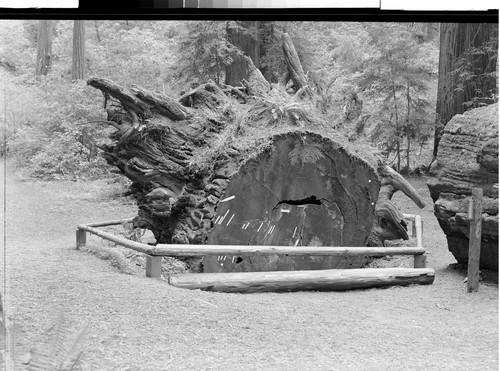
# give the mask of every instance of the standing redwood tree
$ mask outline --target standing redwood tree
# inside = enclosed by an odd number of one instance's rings
[[[498,23],[442,23],[440,30],[440,47],[438,93],[436,109],[435,139],[434,143],[433,158],[437,156],[439,142],[444,130],[444,127],[454,115],[463,113],[469,108],[477,107],[482,104],[470,104],[474,102],[478,102],[478,98],[489,97],[496,89],[496,80],[497,60],[495,55],[491,55],[488,50],[494,51],[499,47],[497,38],[498,28]]]
[[[37,40],[37,57],[36,62],[35,73],[37,76],[42,75],[47,75],[50,69],[52,60],[52,44],[53,24],[53,20],[40,20],[38,25]]]
[[[84,78],[85,70],[85,20],[74,20],[73,39],[73,53],[71,74],[72,80],[78,80]]]

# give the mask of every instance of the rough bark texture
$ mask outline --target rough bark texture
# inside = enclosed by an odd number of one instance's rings
[[[283,33],[282,38],[282,46],[288,70],[288,78],[292,80],[295,90],[298,91],[302,88],[311,98],[313,95],[311,88],[308,86],[308,82],[301,64],[297,53],[292,41],[290,37],[287,33]],[[284,81],[285,85],[289,81]]]
[[[84,78],[85,72],[85,20],[74,20],[73,39],[73,48],[72,67],[71,72],[72,80],[79,80]]]
[[[256,68],[259,68],[260,51],[259,33],[260,21],[242,21],[237,24],[242,28],[236,27],[228,27],[227,30],[228,39],[233,45],[237,47],[247,56],[251,58]],[[226,68],[225,84],[232,86],[236,86],[240,85],[242,80],[246,78],[247,74],[247,63],[241,58],[236,58],[232,64]]]
[[[52,41],[53,25],[54,21],[50,20],[40,20],[38,25],[37,46],[37,55],[35,71],[35,75],[47,75],[52,63]]]
[[[371,268],[373,269],[328,270],[330,269],[320,270],[289,272],[260,272],[228,273],[220,274],[214,273],[173,275],[169,279],[169,283],[173,286],[194,290],[198,289],[207,291],[239,293],[278,292],[303,291],[307,290],[322,291],[342,291],[354,289],[364,289],[377,287],[398,286],[405,286],[413,284],[432,284],[435,276],[434,270],[429,268],[416,269],[412,268]]]
[[[474,87],[470,83],[466,85],[464,90],[458,90],[458,80],[457,75],[450,73],[457,68],[457,63],[471,47],[481,47],[485,42],[497,40],[498,24],[488,23],[442,23],[440,27],[440,47],[438,85],[438,96],[436,108],[437,114],[434,147],[434,156],[437,155],[439,142],[445,126],[454,115],[463,113],[466,109],[464,102],[469,101],[478,95],[478,88],[481,95],[489,97],[492,89],[496,88],[496,77],[492,76],[484,78],[482,86]],[[470,59],[471,67],[475,74],[485,74],[495,72],[497,68],[496,58],[492,60],[487,54],[471,57]]]
[[[128,89],[106,79],[91,78],[87,83],[103,92],[107,109],[107,122],[117,129],[111,136],[113,145],[101,146],[108,163],[116,167],[133,182],[131,192],[137,199],[139,212],[134,221],[135,227],[150,229],[159,244],[239,244],[300,246],[380,246],[388,239],[408,238],[403,217],[390,200],[394,192],[401,190],[418,202],[418,196],[398,173],[392,173],[365,153],[366,161],[353,153],[357,148],[347,149],[349,141],[336,133],[333,125],[322,120],[310,103],[300,103],[300,93],[291,96],[283,89],[270,92],[270,85],[249,58],[245,57],[248,74],[244,83],[247,88],[234,98],[232,89],[222,89],[212,81],[201,85],[176,100],[138,87]],[[220,258],[203,258],[204,271],[300,269],[312,269],[359,266],[366,260],[356,257],[352,259],[302,257],[298,258],[270,256],[250,258],[231,257],[232,264],[220,265]],[[307,121],[307,130],[298,125]]]
[[[449,249],[460,263],[467,263],[468,257],[469,235],[470,220],[468,215],[469,203],[472,188],[477,187],[483,189],[483,204],[481,254],[480,267],[498,270],[498,190],[493,187],[498,181],[498,103],[482,108],[478,108],[456,116],[446,125],[443,137],[440,142],[437,160],[431,169],[432,178],[427,182],[434,204],[435,214],[443,230],[447,236]]]

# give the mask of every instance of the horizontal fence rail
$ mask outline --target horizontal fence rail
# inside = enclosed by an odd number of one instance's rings
[[[258,245],[254,246],[250,245],[187,245],[183,244],[175,245],[164,245],[160,244],[152,249],[152,255],[179,257],[199,257],[209,255],[253,255],[257,254],[264,255],[282,255],[305,256],[318,255],[341,256],[368,256],[379,257],[389,255],[420,255],[425,253],[425,249],[420,247],[334,247],[296,246],[268,246]]]
[[[76,233],[76,245],[77,249],[86,244],[86,232],[90,233],[130,249],[146,254],[146,277],[160,277],[162,257],[201,257],[209,255],[282,255],[305,256],[319,256],[323,255],[334,256],[367,256],[376,257],[400,255],[414,255],[414,268],[426,268],[425,250],[422,246],[422,224],[420,215],[403,214],[406,220],[410,222],[412,235],[417,238],[417,247],[352,247],[276,246],[224,245],[204,245],[160,244],[154,246],[129,240],[98,229],[97,227],[111,226],[131,222],[133,218],[78,225]]]

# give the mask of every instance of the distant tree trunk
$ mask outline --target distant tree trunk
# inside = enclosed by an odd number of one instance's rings
[[[389,55],[390,59],[389,61],[390,65],[390,73],[392,86],[392,90],[394,105],[395,122],[396,128],[396,136],[397,158],[397,171],[400,172],[401,167],[400,144],[400,132],[398,114],[397,99],[396,94],[396,90],[393,71],[393,66],[391,56],[392,58],[391,54]]]
[[[35,73],[37,76],[42,75],[47,75],[50,69],[52,60],[52,42],[53,20],[40,20],[38,25],[37,44],[37,55]]]
[[[498,24],[490,23],[442,23],[440,27],[440,48],[438,80],[438,92],[437,97],[435,131],[433,157],[437,156],[439,142],[444,130],[444,127],[454,115],[463,113],[466,109],[463,103],[473,99],[478,93],[475,87],[465,82],[464,90],[457,90],[458,82],[457,76],[451,73],[456,69],[458,60],[471,48],[481,46],[486,42],[496,39],[498,31]],[[487,56],[475,57],[470,60],[472,71],[476,74],[483,74],[496,71],[496,63],[492,63]],[[496,77],[486,78],[480,90],[482,94],[487,95],[489,90],[496,86]]]
[[[410,173],[410,162],[411,142],[411,138],[410,117],[410,105],[411,101],[410,90],[410,82],[411,81],[407,80],[407,115],[406,126],[407,148],[407,171],[406,175]]]
[[[101,43],[102,40],[100,36],[99,26],[98,25],[97,20],[94,20],[94,25],[96,32],[96,36],[98,43]]]
[[[73,39],[73,51],[72,70],[71,75],[73,80],[79,80],[84,78],[85,70],[85,20],[74,20]]]
[[[260,22],[258,21],[242,21],[240,24],[241,27],[248,29],[248,32],[239,29],[228,27],[227,28],[228,41],[232,44],[240,49],[248,56],[252,59],[252,61],[256,68],[259,68],[260,50],[259,34]],[[248,71],[247,70],[247,62],[242,58],[236,58],[231,65],[226,68],[226,74],[225,83],[228,85],[235,86],[240,85],[241,80],[246,79]]]

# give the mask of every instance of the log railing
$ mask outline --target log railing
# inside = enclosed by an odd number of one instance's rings
[[[423,228],[420,215],[402,214],[410,224],[411,235],[417,238],[417,247],[340,247],[288,246],[260,246],[238,245],[175,245],[159,244],[155,246],[137,242],[102,231],[98,227],[118,225],[132,221],[132,219],[125,219],[96,223],[78,225],[76,233],[76,244],[77,250],[86,244],[86,233],[90,233],[136,251],[146,254],[146,276],[158,278],[161,276],[161,264],[163,256],[176,257],[200,257],[210,255],[289,255],[316,256],[320,255],[337,256],[369,256],[376,257],[400,255],[414,255],[414,268],[426,268],[426,256],[422,241]]]

